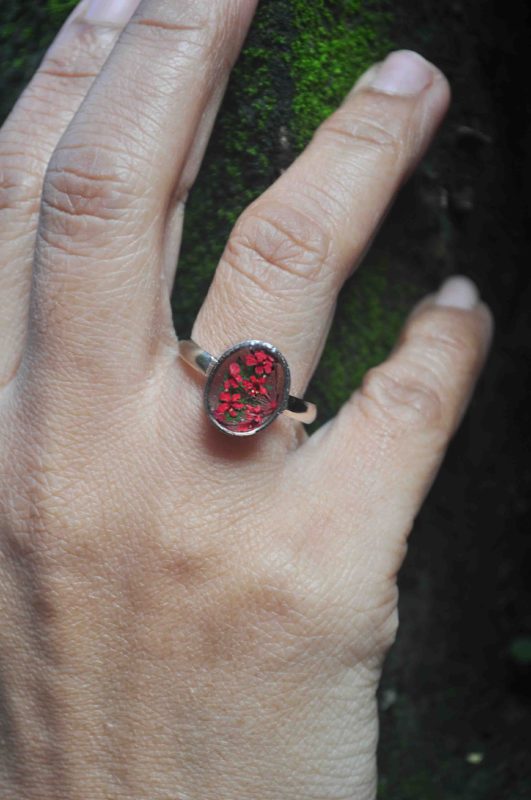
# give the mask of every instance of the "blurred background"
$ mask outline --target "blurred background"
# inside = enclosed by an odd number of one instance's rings
[[[380,690],[380,800],[531,800],[531,486],[530,443],[531,278],[528,248],[531,134],[530,95],[526,90],[530,13],[527,0],[501,4],[490,0],[428,0],[381,2],[374,0],[262,0],[241,58],[236,66],[199,179],[190,197],[174,309],[177,333],[187,335],[230,229],[241,210],[282,172],[307,142],[317,124],[334,108],[362,70],[392,48],[416,49],[446,72],[453,89],[453,106],[435,145],[402,192],[360,270],[345,285],[324,355],[308,395],[317,398],[321,412],[319,424],[327,420],[358,385],[365,370],[385,357],[410,306],[449,274],[461,271],[474,279],[495,313],[496,332],[491,356],[467,414],[411,535],[408,557],[400,575],[400,632],[387,660]],[[0,120],[5,116],[36,67],[47,45],[74,3],[68,0],[0,0]]]

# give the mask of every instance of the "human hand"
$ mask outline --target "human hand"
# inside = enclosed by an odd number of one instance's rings
[[[383,660],[398,629],[396,576],[406,551],[408,533],[474,386],[490,339],[490,315],[466,279],[453,280],[415,310],[389,360],[369,373],[364,383],[334,418],[309,438],[298,423],[281,416],[264,432],[246,439],[229,438],[205,421],[199,379],[178,357],[169,301],[186,195],[194,180],[226,80],[255,8],[252,1],[146,0],[115,45],[131,2],[92,0],[75,13],[0,133],[0,442],[0,731],[0,796],[15,799],[286,800],[375,798],[378,720],[375,696]],[[292,394],[303,396],[324,344],[339,289],[361,257],[398,188],[426,148],[448,105],[448,87],[441,73],[412,54],[400,54],[368,72],[291,168],[241,215],[228,243],[191,335],[212,354],[248,337],[272,341],[285,354],[292,369]]]

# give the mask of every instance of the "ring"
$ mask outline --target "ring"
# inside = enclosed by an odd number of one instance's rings
[[[206,376],[204,392],[204,405],[209,420],[219,429],[228,434],[238,436],[249,436],[267,428],[281,413],[307,424],[315,420],[317,413],[316,406],[290,394],[290,371],[286,359],[278,349],[270,343],[255,339],[247,340],[231,346],[217,359],[190,339],[179,341],[179,356],[197,371]]]

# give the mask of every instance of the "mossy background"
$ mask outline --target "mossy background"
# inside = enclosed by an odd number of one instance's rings
[[[501,16],[491,0],[392,2],[384,0],[263,0],[234,73],[197,183],[190,197],[173,306],[177,332],[187,334],[234,221],[243,208],[281,173],[303,148],[322,119],[333,110],[365,67],[394,47],[415,48],[440,66],[450,78],[454,94],[452,109],[437,142],[401,194],[361,268],[344,286],[325,352],[309,392],[320,404],[319,424],[334,414],[370,366],[386,357],[410,305],[454,271],[464,272],[476,280],[495,313],[497,328],[493,351],[477,392],[411,536],[409,554],[400,576],[400,634],[387,660],[379,695],[381,727],[379,754],[380,800],[531,800],[530,723],[531,607],[529,603],[530,428],[528,419],[531,287],[526,246],[530,116],[529,98],[515,97],[513,90],[525,72],[530,13],[524,0],[512,2],[509,16]],[[36,67],[44,49],[74,3],[69,0],[5,0],[0,5],[0,118],[4,116]]]

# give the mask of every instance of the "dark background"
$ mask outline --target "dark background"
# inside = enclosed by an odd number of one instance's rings
[[[401,194],[360,271],[345,285],[325,353],[309,394],[319,401],[323,423],[358,384],[364,371],[385,356],[410,305],[452,272],[470,274],[495,313],[496,331],[491,356],[470,407],[412,533],[408,556],[400,575],[400,632],[387,660],[379,695],[381,728],[379,752],[380,800],[531,800],[531,634],[530,461],[529,383],[531,282],[529,273],[530,103],[527,82],[530,29],[527,2],[517,0],[504,4],[479,0],[406,2],[263,0],[234,74],[200,176],[190,201],[174,306],[177,331],[185,335],[210,279],[230,227],[245,204],[277,177],[304,145],[316,124],[332,109],[361,70],[392,47],[416,49],[443,69],[453,86],[453,106],[437,142]],[[47,43],[73,3],[68,0],[0,0],[0,118],[5,114],[35,68]]]

